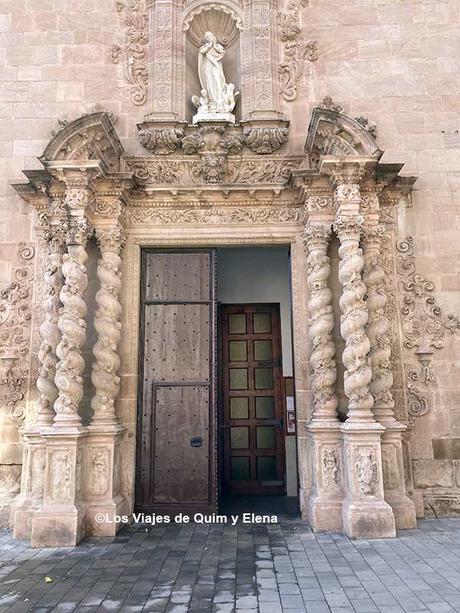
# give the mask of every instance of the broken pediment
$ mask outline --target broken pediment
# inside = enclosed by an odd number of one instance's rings
[[[322,105],[315,107],[312,113],[305,145],[305,152],[309,157],[311,168],[318,168],[321,156],[335,156],[342,157],[357,156],[374,158],[378,161],[383,153],[379,148],[375,139],[375,126],[369,123],[365,118],[361,117],[355,119],[343,113],[341,107],[333,103],[328,96],[323,101]]]
[[[55,133],[40,159],[43,162],[67,160],[100,160],[109,172],[120,171],[120,159],[124,150],[115,130],[110,114],[104,111],[99,111],[94,113],[84,115],[70,122],[61,122],[61,129]]]

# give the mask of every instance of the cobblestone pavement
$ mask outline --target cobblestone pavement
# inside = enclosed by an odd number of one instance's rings
[[[45,612],[142,611],[177,613],[203,613],[259,611],[265,613],[306,611],[310,613],[382,612],[386,613],[431,611],[437,613],[460,611],[460,519],[422,520],[417,530],[401,532],[397,539],[352,541],[342,535],[330,534],[314,535],[306,525],[298,520],[286,520],[277,525],[173,525],[149,528],[138,526],[126,528],[116,538],[90,539],[73,549],[31,549],[26,542],[13,540],[8,530],[0,531],[0,610],[17,613],[25,611]],[[53,582],[44,581],[48,575]]]

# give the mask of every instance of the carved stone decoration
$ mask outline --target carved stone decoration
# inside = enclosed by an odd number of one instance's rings
[[[49,481],[52,486],[49,491],[49,495],[54,503],[61,504],[71,501],[72,497],[71,490],[73,473],[71,453],[66,450],[55,449],[49,453],[48,464],[50,472],[50,476]]]
[[[107,493],[109,486],[109,482],[110,450],[106,447],[91,447],[89,450],[89,459],[91,467],[91,476],[92,478],[88,486],[89,492],[95,496],[102,496]]]
[[[325,96],[319,106],[319,108],[322,108],[333,112],[338,114],[343,112],[344,108],[340,105],[335,103],[332,98],[331,96]]]
[[[377,137],[377,127],[375,123],[370,121],[365,117],[361,116],[355,118],[356,121],[367,130],[372,137],[375,138]]]
[[[35,248],[25,243],[18,243],[16,258],[13,265],[13,279],[9,286],[0,292],[0,356],[10,359],[14,358],[3,379],[2,387],[4,391],[4,404],[10,418],[14,420],[18,425],[23,425],[25,410],[23,403],[29,374],[28,361],[30,353],[30,330],[32,314],[32,285],[34,278],[34,262]]]
[[[279,26],[280,26],[279,35],[280,39],[283,44],[284,56],[284,61],[280,63],[279,70],[281,78],[281,87],[280,91],[281,95],[286,101],[290,102],[296,99],[298,91],[298,86],[300,81],[305,74],[307,62],[312,62],[318,60],[318,50],[316,41],[306,41],[302,36],[301,18],[299,8],[295,2],[290,2],[288,6],[288,12],[278,12]]]
[[[164,185],[173,187],[179,191],[182,187],[184,190],[190,189],[189,184],[206,184],[205,177],[202,173],[204,168],[203,159],[210,155],[225,155],[220,148],[216,151],[212,151],[201,149],[200,135],[193,135],[193,139],[188,136],[183,139],[188,152],[198,150],[201,158],[176,160],[176,158],[167,161],[160,161],[153,159],[127,159],[128,167],[132,170],[136,183],[143,187]],[[221,179],[222,184],[286,184],[293,170],[297,169],[301,164],[301,160],[249,159],[230,157],[226,162],[224,175]]]
[[[333,490],[336,489],[340,481],[340,469],[338,453],[336,448],[324,446],[322,449],[321,464],[321,469],[322,483],[325,488]]]
[[[119,295],[121,288],[121,259],[120,254],[124,241],[124,237],[121,228],[96,228],[96,236],[100,249],[101,255],[98,263],[97,274],[100,284],[100,288],[96,295],[96,302],[98,306],[95,316],[94,325],[98,336],[93,348],[94,360],[91,379],[95,389],[95,394],[91,402],[91,406],[94,412],[93,425],[102,423],[107,424],[117,423],[114,404],[119,392],[120,380],[118,373],[120,362],[118,347],[121,336],[121,305],[119,299]]]
[[[250,128],[246,128],[243,133],[244,137],[244,141],[248,148],[258,154],[270,154],[275,152],[287,142],[288,138],[288,128],[284,127],[252,127]]]
[[[335,344],[332,338],[332,331],[334,327],[334,317],[332,305],[332,292],[328,285],[331,271],[330,262],[327,251],[331,234],[330,224],[315,225],[311,224],[306,226],[303,237],[307,252],[307,281],[310,291],[308,305],[308,310],[310,317],[308,332],[312,346],[310,356],[310,374],[314,406],[313,421],[329,420],[337,421],[337,397],[335,391],[335,385],[337,374],[335,358]]]
[[[148,19],[143,0],[116,0],[116,8],[119,14],[123,18],[124,32],[124,40],[121,44],[112,46],[112,63],[117,64],[122,64],[125,79],[130,85],[130,93],[132,102],[136,105],[143,105],[147,99],[148,75],[146,60],[146,47],[148,43]]]
[[[40,330],[42,340],[39,351],[40,368],[37,381],[37,387],[39,392],[37,416],[37,425],[42,426],[48,426],[52,423],[54,414],[53,405],[58,396],[58,390],[54,381],[56,372],[57,357],[56,350],[61,338],[61,334],[58,326],[59,310],[61,306],[60,295],[63,283],[62,274],[62,258],[65,242],[65,230],[68,229],[66,224],[58,225],[50,225],[48,217],[44,214],[39,218],[43,228],[43,237],[48,246],[46,270],[44,277],[46,288],[44,303],[44,318]]]
[[[366,294],[366,287],[361,278],[364,262],[362,251],[359,247],[361,231],[362,218],[339,218],[334,224],[334,229],[340,241],[339,254],[339,279],[343,288],[339,303],[342,312],[340,330],[345,343],[342,360],[345,367],[344,378],[344,390],[349,400],[348,418],[346,422],[359,421],[374,421],[371,410],[374,402],[369,387],[372,377],[372,373],[367,357],[370,350],[370,342],[365,330],[368,320],[368,311],[364,298]]]
[[[139,130],[138,136],[140,144],[153,153],[160,155],[169,155],[177,151],[181,145],[181,141],[184,136],[184,132],[182,129],[172,128],[143,128]]]
[[[406,370],[408,398],[408,414],[409,424],[413,425],[417,417],[426,414],[432,406],[433,396],[432,386],[437,381],[431,366],[432,359],[434,352],[444,346],[446,329],[454,335],[460,330],[460,324],[454,315],[444,315],[436,303],[434,295],[434,284],[416,272],[412,236],[398,241],[396,245],[397,257],[396,265],[397,271],[400,276],[401,313],[402,317],[401,325],[404,337],[404,348],[413,349],[415,356],[418,360],[418,365],[414,364]]]
[[[375,450],[371,447],[360,447],[355,448],[355,463],[358,485],[361,493],[365,495],[372,495],[375,493],[376,487],[379,481],[378,466],[375,456]]]
[[[178,209],[166,208],[143,208],[127,210],[127,223],[131,225],[143,224],[154,225],[187,224],[207,225],[218,224],[267,224],[300,223],[302,219],[302,209],[297,207],[248,207],[232,208],[228,207],[211,210],[195,208]]]

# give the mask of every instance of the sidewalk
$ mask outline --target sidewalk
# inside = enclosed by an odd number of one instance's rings
[[[8,530],[0,531],[0,611],[19,613],[27,611],[43,612],[143,611],[177,613],[283,612],[334,613],[384,613],[425,612],[446,613],[460,610],[460,519],[422,520],[417,530],[400,532],[398,539],[353,542],[343,535],[329,534],[314,535],[303,521],[286,519],[277,525],[174,525],[150,528],[139,526],[126,528],[114,539],[90,539],[73,549],[31,549],[26,542],[13,540]]]

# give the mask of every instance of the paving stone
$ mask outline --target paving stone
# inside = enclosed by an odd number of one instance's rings
[[[198,526],[151,528],[128,527],[113,539],[90,539],[73,549],[38,550],[12,540],[8,531],[0,531],[0,610],[10,613],[92,612],[211,613],[285,613],[290,611],[298,613],[454,613],[460,609],[460,521],[439,520],[420,522],[419,529],[402,533],[395,539],[368,541],[352,541],[342,535],[327,534],[315,535],[302,523],[287,520],[276,526]],[[53,577],[53,584],[43,583],[46,575]]]

